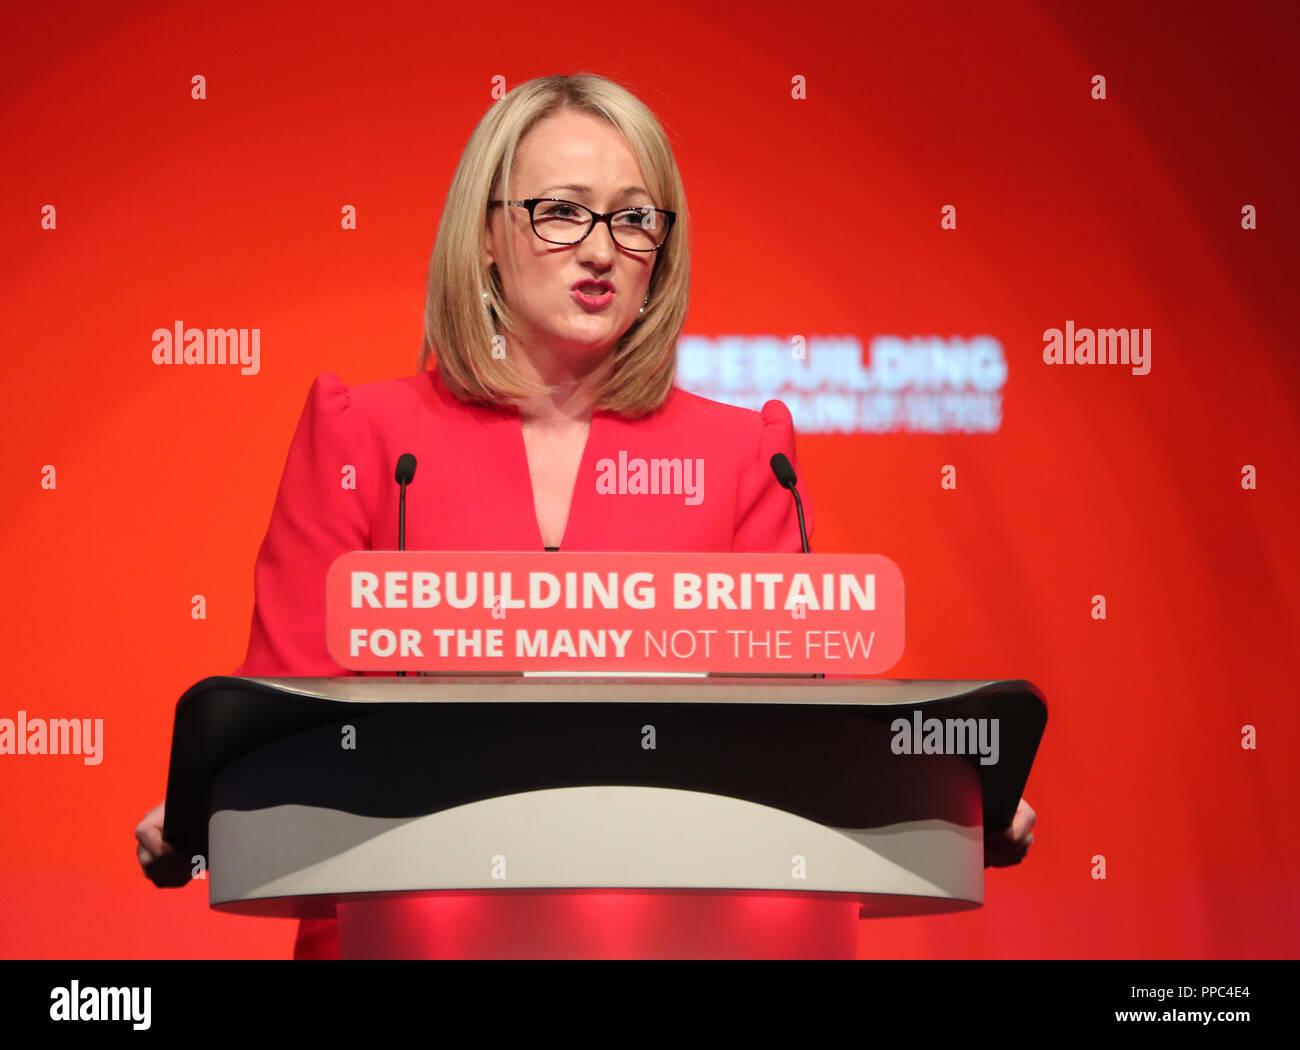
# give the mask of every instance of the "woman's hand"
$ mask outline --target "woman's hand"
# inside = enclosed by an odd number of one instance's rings
[[[1028,803],[1022,798],[1019,802],[1017,810],[1010,827],[998,833],[986,834],[984,843],[985,851],[985,867],[993,866],[1002,867],[1018,864],[1026,855],[1030,846],[1034,840],[1032,829],[1036,821],[1036,813]]]
[[[191,879],[191,864],[162,839],[165,801],[159,804],[147,813],[135,830],[135,837],[138,843],[137,857],[146,877],[159,887],[176,887],[186,885]]]

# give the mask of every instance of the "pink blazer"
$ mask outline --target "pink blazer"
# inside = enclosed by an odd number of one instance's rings
[[[312,386],[292,440],[269,526],[254,569],[255,605],[246,659],[233,675],[256,677],[328,677],[352,674],[328,656],[325,641],[325,579],[328,568],[341,553],[359,549],[398,549],[398,489],[394,476],[398,456],[410,451],[419,464],[407,492],[406,543],[407,550],[543,550],[518,410],[462,403],[447,389],[437,371],[350,387],[331,372],[319,375]],[[782,451],[799,471],[790,411],[779,401],[767,401],[761,413],[718,403],[675,388],[659,413],[635,422],[605,411],[594,414],[560,549],[584,551],[683,551],[798,552],[801,548],[793,497],[771,475],[770,457]],[[630,481],[636,460],[695,460],[692,491],[640,493]],[[300,922],[293,956],[298,959],[339,957],[337,923],[329,919]],[[805,484],[798,483],[810,544],[814,514]]]
[[[271,518],[254,570],[255,604],[247,656],[234,675],[322,677],[351,674],[328,655],[325,643],[325,579],[329,566],[341,553],[361,549],[397,549],[399,488],[393,477],[399,456],[410,451],[419,462],[414,479],[407,487],[406,546],[407,550],[543,551],[518,410],[461,403],[433,372],[350,387],[332,372],[319,375],[312,385],[291,444]],[[773,453],[784,452],[798,472],[792,417],[780,401],[767,401],[761,413],[708,400],[675,388],[660,412],[636,422],[602,411],[593,416],[560,549],[575,551],[681,551],[798,552],[801,548],[793,497],[776,482],[769,465]],[[635,460],[695,460],[696,494],[631,492]],[[803,480],[798,484],[811,544],[814,511]]]

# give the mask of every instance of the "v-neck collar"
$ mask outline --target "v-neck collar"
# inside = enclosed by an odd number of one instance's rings
[[[509,491],[507,500],[522,500],[517,513],[526,515],[535,550],[546,550],[537,514],[531,474],[523,431],[521,410],[516,405],[461,401],[446,385],[435,365],[430,371],[437,396],[446,404],[477,416],[480,422],[504,435],[505,431],[497,428],[508,428],[508,441],[511,447],[509,455],[511,476],[504,479]],[[595,488],[582,482],[595,476],[593,459],[598,455],[608,415],[617,415],[603,408],[593,411],[569,503],[565,526],[557,549],[568,550],[588,542],[585,526],[590,513],[588,502]]]
[[[557,546],[560,550],[572,549],[575,541],[574,525],[580,509],[585,514],[585,507],[583,479],[594,475],[590,461],[599,438],[598,431],[602,424],[601,411],[593,411],[578,468],[570,495],[564,530]],[[516,405],[504,406],[507,411],[517,460],[521,467],[528,508],[528,515],[536,541],[537,548],[544,550],[546,546],[537,515],[531,472],[522,424],[522,414]]]

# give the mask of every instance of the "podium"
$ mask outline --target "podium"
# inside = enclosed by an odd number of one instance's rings
[[[195,683],[176,704],[163,836],[178,850],[207,858],[210,907],[235,914],[307,918],[337,916],[343,958],[855,957],[859,917],[954,912],[983,905],[983,830],[1009,827],[1047,721],[1044,698],[1030,682],[747,677],[664,678],[440,677],[243,678],[219,676]]]

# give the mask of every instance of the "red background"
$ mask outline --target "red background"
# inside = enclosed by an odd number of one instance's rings
[[[139,874],[132,827],[163,794],[173,706],[186,686],[242,662],[252,608],[252,570],[294,425],[314,375],[332,370],[353,384],[412,372],[418,352],[427,261],[454,166],[499,74],[511,86],[546,72],[598,71],[637,92],[669,129],[693,212],[694,273],[687,333],[994,333],[1010,365],[998,434],[805,436],[798,450],[817,510],[817,550],[885,553],[903,569],[908,599],[906,652],[890,677],[1028,678],[1046,692],[1052,717],[1026,795],[1039,812],[1036,846],[1021,867],[989,871],[986,907],[960,916],[863,922],[863,956],[1295,956],[1298,948],[1295,697],[1297,369],[1294,346],[1296,106],[1291,5],[891,4],[681,3],[563,14],[511,1],[466,9],[423,4],[48,4],[12,11],[0,48],[0,326],[5,364],[1,543],[7,683],[0,717],[103,717],[106,759],[3,757],[0,956],[289,956],[294,924],[211,914],[205,883],[158,891]],[[151,331],[180,319],[193,326],[262,328],[262,373],[153,365]],[[1043,365],[1041,333],[1070,319],[1080,326],[1152,328],[1152,371]],[[942,205],[958,206],[958,230],[939,229]],[[340,230],[342,205],[358,207],[359,230]],[[1241,230],[1242,205],[1258,207],[1259,229]],[[207,596],[208,619],[190,619],[191,595]],[[938,485],[944,463],[958,467],[957,491]],[[1108,620],[1090,618],[1092,594],[1107,596]],[[1105,74],[1109,98],[1090,99],[1090,77]],[[207,76],[207,101],[190,99],[193,74]],[[793,75],[808,78],[807,101],[790,100]],[[58,208],[58,230],[39,228],[44,204]],[[58,489],[39,487],[44,464],[58,467]],[[1258,468],[1258,490],[1240,487],[1243,464]],[[782,220],[767,226],[752,218],[777,202]],[[1258,727],[1258,750],[1241,749],[1245,724]],[[1107,857],[1107,879],[1091,878],[1093,855]]]

